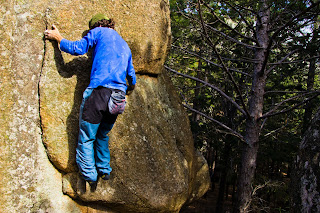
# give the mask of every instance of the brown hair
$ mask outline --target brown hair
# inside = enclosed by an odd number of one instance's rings
[[[99,26],[103,27],[106,27],[114,29],[115,25],[115,23],[113,19],[107,19],[109,20],[105,19],[103,19],[101,20],[96,22],[90,29],[90,30],[95,28],[97,27],[101,27]]]

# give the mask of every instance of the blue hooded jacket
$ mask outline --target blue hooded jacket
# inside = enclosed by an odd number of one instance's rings
[[[88,34],[78,41],[70,41],[66,39],[62,39],[60,43],[60,49],[65,52],[74,55],[82,55],[88,52],[89,48],[93,48],[93,61],[90,79],[90,83],[88,88],[94,88],[101,86],[113,89],[118,89],[126,92],[127,88],[126,78],[130,86],[131,85],[136,85],[136,80],[135,71],[132,62],[132,56],[131,51],[128,45],[116,31],[110,28],[104,27],[96,27],[88,32]]]

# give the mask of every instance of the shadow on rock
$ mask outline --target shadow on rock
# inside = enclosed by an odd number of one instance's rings
[[[64,78],[70,78],[75,75],[77,77],[77,81],[74,92],[74,97],[72,109],[67,119],[66,125],[66,129],[68,137],[68,146],[69,152],[68,167],[72,168],[76,168],[75,155],[75,151],[77,143],[79,128],[79,115],[80,107],[82,100],[82,96],[84,91],[87,87],[90,81],[90,75],[92,64],[91,54],[88,52],[88,57],[82,56],[77,57],[71,61],[66,64],[64,60],[60,50],[58,46],[57,42],[52,42],[54,49],[54,58],[58,72]],[[84,34],[87,32],[85,30]]]

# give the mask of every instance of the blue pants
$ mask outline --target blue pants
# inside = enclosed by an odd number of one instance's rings
[[[79,169],[84,179],[88,181],[97,181],[98,174],[109,174],[113,170],[110,166],[110,152],[108,146],[109,137],[107,135],[112,128],[118,115],[111,115],[108,110],[108,102],[110,97],[111,91],[109,88],[99,87],[94,89],[88,88],[84,91],[82,103],[80,109],[79,126],[80,128],[79,133],[78,144],[76,150],[76,161]]]

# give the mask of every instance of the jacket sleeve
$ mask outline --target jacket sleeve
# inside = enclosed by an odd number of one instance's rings
[[[128,61],[127,74],[127,78],[129,85],[135,85],[136,83],[136,77],[135,72],[132,61],[132,56],[131,53]]]
[[[87,35],[82,38],[81,40],[77,41],[71,41],[66,39],[62,39],[60,43],[60,49],[63,51],[72,55],[82,55],[88,52],[88,50],[96,45],[96,44],[98,33],[96,30],[90,30]]]

